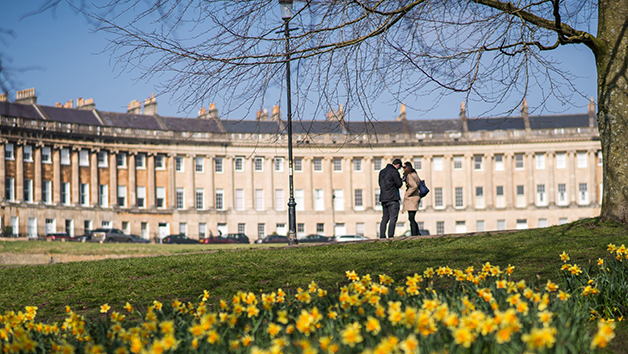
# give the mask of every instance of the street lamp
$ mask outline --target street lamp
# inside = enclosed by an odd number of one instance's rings
[[[292,10],[293,0],[279,0],[281,16],[284,21],[284,32],[286,44],[286,75],[287,109],[288,131],[289,188],[290,195],[288,203],[289,229],[289,244],[298,244],[298,241],[296,237],[296,203],[294,197],[293,172],[293,160],[292,137],[292,119],[291,96],[290,62],[289,22],[292,17]]]

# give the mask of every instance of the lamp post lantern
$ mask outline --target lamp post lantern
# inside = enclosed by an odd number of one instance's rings
[[[290,33],[289,22],[292,17],[292,10],[293,0],[279,0],[281,16],[284,21],[284,33],[286,44],[286,76],[287,108],[288,138],[289,181],[289,197],[288,206],[289,228],[289,244],[298,244],[298,241],[296,237],[296,203],[294,197],[293,170],[292,126],[291,90],[290,67],[290,46],[289,35]]]

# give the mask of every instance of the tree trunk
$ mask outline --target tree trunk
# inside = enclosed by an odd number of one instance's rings
[[[628,0],[599,0],[599,17],[597,38],[601,43],[595,50],[598,80],[598,120],[603,156],[603,199],[601,211],[601,218],[628,223],[628,81],[626,76],[628,68]]]

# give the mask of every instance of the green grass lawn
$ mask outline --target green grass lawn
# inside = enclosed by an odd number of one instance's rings
[[[594,267],[597,259],[608,255],[606,248],[607,243],[628,244],[628,228],[623,225],[602,222],[594,218],[554,227],[513,232],[487,233],[461,237],[443,237],[427,239],[403,239],[347,244],[335,244],[316,246],[267,248],[249,247],[236,251],[199,252],[217,248],[209,245],[172,246],[156,245],[113,245],[40,242],[0,242],[0,252],[34,252],[45,249],[49,252],[67,252],[122,253],[157,256],[34,266],[8,267],[0,268],[0,313],[9,310],[20,310],[27,305],[38,306],[38,320],[59,320],[64,314],[64,306],[69,304],[76,312],[95,317],[101,304],[108,303],[115,310],[121,310],[127,301],[139,309],[144,309],[156,299],[167,303],[176,298],[182,301],[197,301],[203,290],[208,290],[212,297],[209,302],[215,304],[219,298],[229,299],[238,291],[270,292],[279,288],[290,291],[314,281],[321,287],[333,291],[346,283],[345,270],[354,270],[360,275],[386,273],[397,281],[431,267],[448,266],[455,268],[478,267],[487,262],[505,267],[511,264],[516,266],[514,278],[544,285],[547,279],[560,280],[560,253],[566,251],[571,257],[571,262],[583,267]],[[618,335],[612,348],[625,348],[628,329],[623,323],[617,329]],[[175,255],[179,252],[196,252],[191,254]]]

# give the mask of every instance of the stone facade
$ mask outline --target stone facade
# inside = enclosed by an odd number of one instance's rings
[[[98,112],[92,99],[53,107],[38,105],[32,89],[19,97],[24,103],[0,102],[0,190],[0,222],[3,227],[14,226],[21,235],[37,235],[66,230],[77,236],[89,229],[108,226],[153,239],[181,231],[193,238],[244,231],[252,240],[275,232],[285,235],[288,226],[287,203],[289,198],[287,138],[278,107],[270,114],[261,110],[255,120],[220,120],[214,106],[200,110],[198,119],[159,117],[154,96],[146,100],[144,112],[140,102],[129,105],[129,113]],[[324,121],[294,122],[294,182],[298,236],[316,233],[327,235],[360,233],[370,238],[377,237],[381,212],[377,202],[379,170],[396,157],[411,162],[432,191],[422,202],[416,221],[432,234],[544,227],[600,214],[602,179],[600,145],[593,102],[587,114],[577,115],[528,116],[525,105],[520,117],[468,119],[462,106],[458,120],[408,120],[403,109],[397,120],[370,123],[345,121],[343,109],[330,113]],[[410,228],[404,212],[399,217],[398,235]]]

